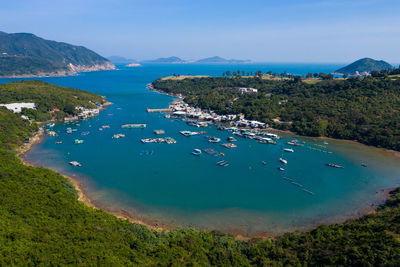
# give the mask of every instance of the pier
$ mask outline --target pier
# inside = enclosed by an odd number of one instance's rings
[[[147,111],[149,113],[160,113],[169,112],[173,112],[173,110],[169,108],[156,109],[152,109],[148,108]]]

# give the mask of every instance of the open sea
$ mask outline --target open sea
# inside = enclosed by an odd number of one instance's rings
[[[195,227],[207,230],[218,230],[247,236],[282,233],[288,231],[305,230],[320,224],[338,222],[361,215],[384,201],[384,189],[400,186],[400,159],[384,150],[344,141],[300,137],[283,133],[277,145],[260,144],[253,140],[237,137],[237,149],[226,149],[221,145],[231,133],[217,130],[214,126],[204,129],[209,135],[221,138],[221,143],[211,144],[202,136],[185,137],[178,132],[184,130],[198,131],[203,129],[187,125],[184,121],[165,119],[163,114],[146,112],[146,108],[165,108],[174,98],[147,90],[145,85],[160,77],[174,74],[211,75],[220,76],[227,70],[263,71],[284,72],[303,75],[309,72],[331,72],[342,66],[337,64],[266,64],[206,65],[184,64],[146,65],[141,67],[127,68],[119,65],[119,70],[82,73],[76,76],[45,78],[40,79],[54,84],[76,88],[103,95],[113,104],[94,118],[79,122],[80,126],[58,123],[53,129],[58,133],[57,137],[46,136],[43,142],[33,147],[25,156],[27,160],[38,166],[44,166],[74,177],[82,184],[85,192],[95,204],[109,211],[128,213],[134,217],[150,224],[166,227]],[[155,137],[154,129],[165,129],[165,135],[177,140],[177,144],[142,144],[139,139]],[[215,156],[204,153],[198,157],[191,155],[194,148],[213,148],[226,156]],[[122,129],[121,125],[128,123],[147,123],[146,129]],[[303,147],[292,147],[285,144],[294,138],[306,143]],[[276,169],[282,165],[278,159],[283,156],[288,162],[283,172]],[[346,167],[342,169],[326,167],[324,163],[334,163]],[[229,167],[220,167],[215,163],[221,160],[229,161]],[[74,160],[82,163],[83,167],[72,167],[67,163]],[[111,137],[117,133],[123,133],[127,137],[116,140]],[[76,132],[67,135],[66,127],[77,128]],[[84,139],[84,144],[74,145],[74,139]],[[283,152],[283,148],[294,148],[294,153]],[[1,83],[21,79],[0,79]],[[99,130],[103,125],[110,125],[109,129]],[[301,189],[312,191],[313,196]],[[62,144],[54,143],[63,140]]]

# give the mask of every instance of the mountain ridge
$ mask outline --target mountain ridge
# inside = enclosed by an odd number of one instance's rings
[[[89,49],[83,46],[72,45],[64,42],[60,42],[44,39],[31,33],[10,33],[0,32],[0,77],[21,77],[44,76],[52,76],[73,75],[79,72],[85,71],[108,70],[115,69],[115,66],[108,60]]]

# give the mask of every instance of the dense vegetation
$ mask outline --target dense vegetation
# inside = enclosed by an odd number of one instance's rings
[[[257,77],[235,77],[198,78],[179,80],[166,79],[153,81],[154,87],[166,92],[184,95],[186,103],[203,108],[209,108],[221,114],[234,114],[243,113],[247,118],[266,122],[275,128],[291,130],[301,135],[314,136],[326,136],[336,138],[354,140],[370,145],[392,149],[400,151],[400,81],[386,77],[378,78],[373,77],[326,80],[304,81],[300,78],[273,80],[264,79]],[[236,87],[251,87],[259,89],[257,94],[251,94],[239,95]]]
[[[264,241],[260,239],[253,239],[248,242],[237,240],[230,236],[217,232],[204,232],[193,229],[179,229],[171,231],[154,231],[143,226],[119,219],[102,211],[91,208],[78,201],[76,192],[68,180],[55,172],[44,168],[24,166],[15,155],[15,149],[37,128],[10,111],[0,107],[0,266],[45,266],[49,265],[100,266],[246,266],[308,265],[329,266],[335,265],[350,266],[396,266],[400,261],[400,190],[393,191],[388,202],[375,213],[340,224],[319,227],[309,232],[296,234],[292,233]]]
[[[393,67],[393,66],[386,62],[382,60],[378,61],[370,58],[365,58],[358,60],[344,67],[337,70],[336,72],[338,73],[354,75],[357,71],[361,73],[361,72],[365,72],[380,71],[385,70],[390,71]]]
[[[23,109],[23,114],[37,121],[45,121],[50,119],[53,117],[57,119],[63,118],[69,115],[73,115],[77,113],[75,107],[80,106],[90,108],[95,108],[95,104],[105,102],[102,97],[92,93],[76,89],[57,86],[41,81],[22,81],[3,84],[0,85],[0,104],[5,104],[19,102],[33,102],[36,106],[36,110],[30,109]]]
[[[70,65],[90,67],[94,65],[98,65],[107,64],[112,65],[109,61],[92,51],[82,46],[75,46],[65,43],[46,40],[29,33],[22,33],[8,34],[0,31],[0,77],[19,75],[31,75],[60,72],[71,72]]]

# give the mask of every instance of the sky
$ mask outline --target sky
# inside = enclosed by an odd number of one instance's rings
[[[258,62],[350,62],[365,57],[383,60],[393,63],[400,63],[400,0],[258,0],[190,0],[11,0],[0,0],[0,30],[8,33],[21,32],[33,33],[43,38],[85,46],[104,56],[118,55],[138,60],[151,59],[161,57],[176,56],[186,59],[198,59],[217,55],[225,58],[248,59]]]

